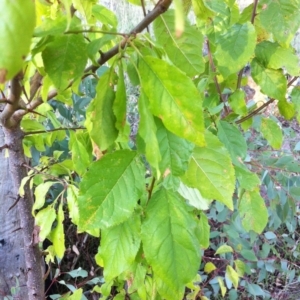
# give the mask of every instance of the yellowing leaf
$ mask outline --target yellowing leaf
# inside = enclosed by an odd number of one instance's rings
[[[282,144],[283,136],[282,131],[278,124],[273,120],[269,118],[263,118],[261,122],[261,127],[260,127],[263,137],[267,140],[271,147],[273,147],[275,149],[280,149]]]
[[[230,252],[234,252],[233,251],[232,247],[225,244],[225,245],[220,246],[217,250],[215,254],[221,254]]]
[[[227,290],[224,284],[224,282],[222,278],[220,277],[216,278],[218,279],[218,281],[221,291],[222,297],[224,297],[226,293]]]
[[[238,273],[229,265],[227,265],[226,270],[226,275],[230,280],[233,284],[233,286],[234,286],[236,290],[238,286],[239,278]]]
[[[204,268],[204,272],[208,274],[215,270],[216,270],[216,266],[211,262],[207,262],[209,263],[206,263]]]

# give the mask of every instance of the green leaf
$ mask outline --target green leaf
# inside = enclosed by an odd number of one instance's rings
[[[178,69],[162,60],[150,56],[141,58],[139,67],[142,84],[142,88],[149,99],[151,112],[161,119],[168,130],[179,136],[188,140],[200,146],[205,145],[204,136],[204,127],[202,110],[201,106],[202,100],[200,94],[190,78],[185,75]]]
[[[229,28],[227,32],[219,37],[216,43],[217,47],[216,49],[215,56],[218,65],[218,69],[223,76],[226,77],[238,71],[243,68],[245,64],[249,61],[254,52],[256,44],[256,34],[253,25],[249,22],[242,24],[236,24]]]
[[[252,190],[256,188],[260,183],[260,180],[257,175],[249,170],[245,165],[240,164],[234,166],[236,176],[241,188],[248,190]]]
[[[240,275],[240,277],[244,276],[246,269],[245,263],[243,261],[239,260],[235,260],[234,262],[236,271],[239,277]]]
[[[3,0],[0,3],[0,11],[2,12],[0,20],[0,38],[1,42],[0,47],[0,84],[14,77],[22,68],[25,59],[29,51],[32,36],[35,24],[35,6],[33,0],[17,0],[13,1]]]
[[[55,39],[48,44],[42,53],[43,63],[44,61],[45,70],[53,82],[57,89],[62,90],[68,87],[70,80],[73,79],[75,80],[81,77],[87,62],[86,47],[86,43],[83,35],[79,34],[68,34],[61,36],[56,36]]]
[[[232,197],[235,186],[235,181],[234,170],[227,150],[219,140],[211,133],[207,131],[205,135],[207,146],[205,147],[199,147],[195,148],[189,164],[189,167],[182,179],[186,184],[199,190],[202,196],[208,199],[215,199],[223,203],[231,209],[233,209]]]
[[[247,114],[247,109],[245,100],[246,96],[245,97],[245,92],[241,90],[235,90],[230,96],[228,100],[230,106],[235,113],[242,116]]]
[[[57,216],[57,221],[56,226],[52,231],[50,236],[53,244],[53,248],[55,252],[55,254],[58,258],[62,259],[64,255],[65,251],[65,238],[63,222],[64,220],[64,214],[62,206],[62,204],[60,204],[58,209]]]
[[[192,188],[190,188],[182,183],[181,181],[178,190],[178,192],[181,196],[187,200],[188,204],[194,207],[199,210],[208,210],[211,202],[213,201],[205,198],[203,198],[198,189]]]
[[[154,118],[149,109],[149,101],[142,89],[139,99],[138,104],[140,119],[138,131],[140,137],[145,141],[145,154],[148,161],[152,167],[159,171],[159,161],[161,160],[161,156],[159,146],[158,140],[156,134],[157,129]]]
[[[127,99],[125,82],[122,63],[118,63],[119,69],[119,74],[117,86],[116,95],[113,105],[113,111],[116,118],[115,128],[119,131],[121,135],[125,136],[130,134],[130,128],[127,122],[126,117],[126,107]]]
[[[162,159],[161,160],[159,166],[162,174],[169,170],[173,175],[178,176],[182,175],[187,169],[189,160],[193,149],[194,145],[186,140],[175,135],[165,128],[163,124],[159,119],[155,118],[155,121],[157,129],[157,139]]]
[[[284,46],[288,46],[292,40],[296,32],[299,28],[300,24],[300,19],[299,14],[300,4],[298,0],[289,0],[291,1],[282,0],[270,1],[264,0],[261,4],[265,3],[265,8],[261,11],[260,15],[260,19],[261,23],[266,30],[272,33],[274,37],[278,42]]]
[[[115,79],[114,74],[109,68],[101,77],[97,85],[96,90],[97,93],[95,99],[94,98],[87,109],[87,118],[85,124],[88,130],[93,141],[97,144],[101,151],[103,151],[113,144],[117,137],[118,133],[115,127],[116,119],[113,110],[113,103],[115,99],[115,93],[113,88]]]
[[[69,148],[71,152],[72,156],[72,160],[74,165],[75,170],[79,175],[83,175],[87,169],[91,162],[91,158],[87,151],[86,147],[87,146],[82,143],[82,140],[80,140],[80,136],[84,135],[85,133],[80,132],[76,132],[70,131],[70,135]]]
[[[219,121],[218,126],[218,137],[220,140],[225,146],[229,152],[230,155],[234,163],[236,163],[240,162],[244,160],[247,154],[247,145],[245,139],[239,130],[233,125],[225,121]]]
[[[238,287],[239,277],[237,272],[229,265],[227,265],[226,270],[226,275],[230,280],[233,284],[236,290]]]
[[[138,251],[140,246],[140,231],[141,223],[139,215],[134,214],[131,218],[120,224],[113,227],[108,228],[101,231],[101,239],[100,254],[103,260],[104,272],[104,276],[107,282],[116,277],[129,268],[133,262]]]
[[[78,205],[77,201],[78,193],[78,189],[76,186],[68,184],[67,195],[67,202],[69,214],[69,216],[72,220],[72,224],[73,223],[76,225],[78,225],[79,217]]]
[[[267,224],[268,220],[268,212],[264,200],[260,195],[258,191],[246,191],[243,195],[238,208],[242,219],[242,224],[245,229],[249,231],[252,230],[259,234],[261,233]]]
[[[202,211],[200,214],[200,219],[198,222],[199,234],[198,239],[199,237],[199,242],[201,246],[203,249],[207,249],[209,247],[210,243],[210,227],[207,216]]]
[[[203,35],[195,27],[190,25],[186,20],[184,30],[179,37],[176,33],[176,28],[174,12],[173,10],[169,10],[154,21],[154,33],[158,42],[164,49],[174,65],[191,77],[201,73],[204,71],[204,64],[202,52],[198,50],[203,48]]]
[[[279,100],[285,100],[285,96],[287,91],[287,83],[286,79],[281,70],[268,69],[263,67],[258,61],[257,59],[253,59],[251,63],[251,74],[254,80],[260,87],[262,92],[272,98]]]
[[[231,252],[232,254],[233,250],[232,247],[225,244],[221,246],[220,246],[215,253],[216,255],[218,254],[222,254]]]
[[[279,126],[273,119],[269,118],[262,118],[261,123],[260,129],[263,136],[274,149],[280,149],[282,144],[283,138],[282,130]]]
[[[280,113],[285,119],[290,120],[294,117],[296,112],[295,113],[295,108],[294,103],[291,103],[284,99],[284,100],[278,102],[278,108],[280,112]]]
[[[82,229],[107,228],[121,223],[129,218],[132,214],[138,200],[144,187],[144,170],[135,152],[127,150],[121,150],[106,155],[99,160],[90,165],[89,171],[85,173],[80,186],[80,195],[78,199],[78,205],[80,214],[79,227]]]
[[[191,281],[196,274],[200,261],[200,257],[199,246],[194,231],[196,225],[191,216],[187,211],[187,207],[181,197],[176,193],[170,190],[166,190],[162,188],[154,194],[148,204],[146,211],[146,218],[142,225],[142,239],[145,256],[152,268],[155,274],[171,289],[175,292],[179,299],[183,299],[184,285]]]
[[[296,116],[299,123],[300,123],[300,86],[299,88],[298,86],[294,88],[291,93],[291,101],[294,106],[295,110],[297,114]]]
[[[299,62],[299,58],[296,55],[291,48],[285,48],[281,47],[278,43],[273,43],[269,41],[263,41],[256,46],[255,54],[257,59],[267,68],[274,69],[279,69],[284,67],[290,75],[295,76],[299,76],[299,70],[298,66]]]
[[[32,209],[33,215],[35,211],[43,207],[45,203],[45,198],[48,191],[51,186],[57,182],[49,181],[48,181],[43,183],[42,183],[35,188],[35,192],[34,193],[35,197],[35,201]]]
[[[105,7],[106,6],[98,5],[99,4],[92,6],[92,13],[98,21],[99,21],[103,24],[112,26],[113,28],[117,28],[118,22],[116,15],[110,10]]]
[[[56,217],[56,213],[55,210],[52,205],[50,205],[45,208],[41,210],[36,214],[35,219],[35,224],[40,227],[39,237],[39,241],[44,241],[45,239],[49,234],[51,230],[52,226],[53,223]]]

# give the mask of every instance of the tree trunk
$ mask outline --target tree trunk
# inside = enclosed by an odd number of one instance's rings
[[[44,299],[43,276],[41,268],[41,256],[38,247],[33,238],[34,226],[34,220],[31,213],[32,207],[32,197],[28,185],[25,188],[25,194],[24,198],[20,198],[18,192],[21,181],[27,174],[26,170],[23,165],[25,161],[22,145],[22,134],[20,129],[8,130],[0,126],[0,146],[8,145],[8,148],[3,148],[0,154],[0,220],[1,224],[0,229],[0,300],[5,299],[5,295],[14,295],[13,299],[32,300],[39,300]],[[10,290],[15,287],[15,290]]]

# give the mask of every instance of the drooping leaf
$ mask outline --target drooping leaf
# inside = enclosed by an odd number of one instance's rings
[[[218,282],[221,290],[222,297],[224,297],[226,293],[227,289],[225,286],[223,279],[221,277],[217,277]]]
[[[35,201],[32,209],[33,215],[36,209],[37,210],[43,207],[45,203],[45,199],[46,195],[47,194],[49,189],[55,182],[51,181],[46,181],[48,182],[44,182],[38,185],[35,189],[34,196],[35,194]]]
[[[251,56],[253,55],[256,43],[256,35],[254,26],[249,22],[242,24],[236,24],[229,28],[227,32],[219,37],[217,41],[217,46],[215,56],[218,65],[218,69],[224,77],[239,71],[249,61]]]
[[[146,210],[146,218],[142,225],[142,241],[146,259],[152,267],[155,274],[170,288],[175,291],[178,299],[182,299],[184,289],[184,285],[192,280],[196,274],[200,261],[199,246],[194,231],[196,224],[187,211],[187,207],[183,200],[176,192],[162,188],[154,194],[150,200]]]
[[[209,247],[210,241],[210,227],[207,216],[202,211],[200,214],[200,220],[198,221],[198,225],[199,231],[196,232],[199,232],[198,236],[200,245],[203,249],[207,249]]]
[[[55,210],[52,205],[50,205],[45,208],[41,210],[36,214],[35,219],[35,224],[39,226],[39,241],[44,241],[46,237],[47,237],[51,230],[52,225],[56,217],[56,213]]]
[[[183,181],[190,186],[199,189],[202,196],[208,199],[215,199],[225,204],[231,209],[233,209],[232,195],[233,195],[235,184],[234,170],[228,152],[221,142],[211,132],[206,132],[205,136],[207,144],[207,147],[199,147],[195,148],[187,171],[183,177]]]
[[[89,132],[92,139],[97,145],[101,151],[105,150],[114,142],[117,137],[118,132],[115,127],[116,119],[113,110],[113,104],[115,97],[115,93],[113,89],[114,81],[115,80],[114,75],[109,68],[101,77],[97,85],[96,90],[97,93],[95,98],[90,104],[87,110],[87,118],[85,124]]]
[[[223,143],[229,152],[230,155],[234,163],[236,163],[244,160],[246,156],[247,152],[247,145],[245,139],[239,130],[233,125],[225,121],[219,121],[218,126],[218,137],[222,143]]]
[[[188,162],[192,153],[194,145],[186,140],[177,136],[166,129],[162,122],[156,117],[155,120],[157,131],[157,139],[162,159],[161,160],[159,165],[162,175],[168,168],[173,175],[178,176],[182,175],[186,170],[188,166]]]
[[[282,144],[283,138],[282,130],[279,126],[273,119],[269,118],[262,118],[261,123],[260,129],[263,136],[274,149],[280,149]]]
[[[140,231],[141,223],[139,215],[134,214],[131,218],[120,224],[113,227],[108,228],[101,231],[101,239],[100,254],[103,260],[104,272],[104,276],[107,281],[109,281],[113,279],[119,275],[124,271],[128,269],[133,262],[138,251],[140,246]]]
[[[14,77],[22,68],[25,59],[29,51],[32,36],[35,24],[35,3],[31,0],[17,0],[13,1],[7,0],[2,0],[0,3],[0,10],[1,14],[0,21],[0,38],[1,42],[0,47],[0,84]]]
[[[184,30],[179,37],[176,33],[176,22],[173,10],[169,10],[154,21],[154,33],[156,38],[160,45],[162,45],[168,56],[173,63],[177,67],[191,77],[201,73],[204,71],[204,63],[202,53],[199,49],[202,49],[203,41],[203,37],[202,33],[192,26],[187,22],[186,20]]]
[[[268,220],[268,212],[264,200],[260,195],[259,192],[254,190],[255,191],[246,191],[243,195],[240,201],[238,209],[242,219],[242,224],[245,229],[249,231],[252,230],[259,234],[261,233],[267,224]]]
[[[53,248],[55,252],[55,255],[61,259],[63,258],[65,251],[65,238],[63,222],[64,220],[64,214],[62,206],[62,204],[60,204],[58,209],[57,216],[56,220],[57,220],[56,226],[52,231],[50,235],[53,244]]]
[[[159,164],[161,157],[158,140],[156,134],[157,129],[154,118],[149,109],[149,101],[147,97],[143,91],[142,91],[139,98],[138,105],[140,116],[140,120],[139,125],[138,132],[140,136],[144,141],[145,149],[145,154],[147,159],[151,166],[158,170],[159,170]]]
[[[262,92],[272,98],[279,100],[285,100],[285,96],[287,91],[287,82],[285,77],[282,72],[283,71],[277,70],[264,68],[258,61],[257,59],[253,59],[251,63],[251,72],[252,76],[255,81],[260,87]]]
[[[119,224],[129,218],[132,214],[134,209],[144,187],[144,171],[142,166],[138,159],[137,154],[133,151],[125,150],[122,150],[106,155],[99,160],[90,165],[89,170],[85,174],[80,185],[80,194],[78,200],[78,204],[80,216],[79,225],[80,229],[107,228]]]
[[[202,110],[201,106],[202,100],[200,95],[192,81],[178,69],[162,60],[149,56],[140,58],[139,70],[142,82],[142,87],[150,102],[150,108],[153,114],[160,118],[168,130],[179,136],[188,140],[200,146],[204,146],[204,127]]]
[[[45,70],[53,82],[57,89],[63,90],[68,87],[70,79],[77,79],[81,76],[83,72],[87,62],[86,47],[86,43],[83,35],[79,34],[67,34],[62,36],[56,36],[55,39],[48,44],[42,53]]]
[[[82,143],[80,139],[80,135],[82,135],[85,133],[79,132],[73,133],[75,132],[70,131],[70,138],[69,147],[71,151],[72,155],[72,159],[74,166],[75,169],[78,174],[83,175],[87,168],[91,162],[91,158],[87,150],[86,145]]]

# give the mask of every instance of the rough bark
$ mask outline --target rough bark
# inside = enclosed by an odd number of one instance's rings
[[[23,297],[19,299],[28,300],[26,284],[27,278],[25,270],[24,241],[22,232],[20,229],[20,220],[17,206],[12,207],[17,200],[14,191],[14,187],[9,168],[9,159],[4,157],[7,149],[3,148],[0,154],[0,220],[1,224],[0,229],[0,299],[2,300],[7,295],[11,295],[11,288],[19,286],[20,289],[16,296]],[[4,134],[1,125],[0,128],[0,146],[5,144]]]
[[[25,185],[25,194],[23,198],[19,198],[19,189],[22,179],[27,175],[27,171],[24,166],[25,160],[22,143],[23,138],[23,134],[19,127],[12,129],[3,128],[5,143],[8,147],[8,166],[9,172],[5,175],[10,177],[11,194],[17,204],[11,209],[16,211],[16,218],[10,221],[18,222],[19,228],[17,232],[21,235],[19,238],[23,259],[22,269],[26,279],[25,287],[24,287],[21,299],[36,300],[40,300],[44,299],[44,286],[42,270],[41,255],[38,244],[34,243],[36,239],[33,235],[34,231],[34,219],[32,215],[32,209],[33,201],[30,190],[28,185]]]

